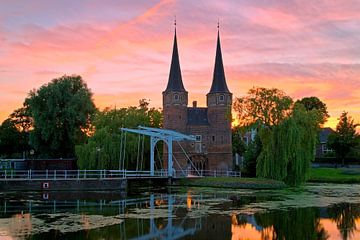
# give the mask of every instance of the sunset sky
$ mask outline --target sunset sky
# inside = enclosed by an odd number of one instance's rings
[[[202,107],[205,103],[205,95],[210,90],[215,54],[217,23],[219,18],[224,64],[228,85],[235,97],[243,96],[253,86],[280,88],[295,99],[307,96],[316,96],[326,103],[331,117],[327,125],[334,126],[343,109],[360,122],[360,1],[341,1],[333,0],[315,1],[295,0],[203,1],[183,0],[179,1],[139,0],[134,1],[116,0],[0,0],[0,121],[4,120],[14,109],[19,108],[30,90],[38,88],[52,79],[63,75],[80,74],[93,92],[96,105],[101,109],[107,106],[125,107],[131,105],[137,105],[140,98],[150,99],[153,107],[161,107],[162,95],[167,83],[172,50],[175,14],[177,19],[178,44],[184,85],[189,93],[189,103],[196,99]]]

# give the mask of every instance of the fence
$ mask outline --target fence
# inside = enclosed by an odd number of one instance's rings
[[[161,177],[167,177],[167,171],[155,171],[153,176],[150,175],[150,171],[121,170],[0,170],[0,180],[6,180],[10,179],[17,180],[15,179],[22,180],[26,179],[31,180],[71,180],[94,179],[113,179],[136,178]]]
[[[150,175],[150,171],[121,170],[120,170],[0,170],[0,180],[11,180],[9,179],[17,180],[15,179],[22,180],[26,179],[31,180],[70,180],[93,179],[113,179],[136,178],[163,178],[168,176],[167,170],[154,171],[154,175]],[[176,171],[175,172],[174,176],[181,177],[200,177],[210,177],[241,177],[241,172],[221,170],[203,170],[198,172],[194,171],[188,171],[184,172]]]
[[[199,176],[199,175],[203,177],[241,177],[241,172],[239,171],[221,170],[200,170],[196,171],[194,170],[190,170],[192,171],[187,171],[185,176],[191,177],[192,176]]]

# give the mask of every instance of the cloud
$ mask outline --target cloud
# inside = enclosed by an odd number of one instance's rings
[[[100,1],[96,0],[59,2],[40,0],[35,3],[21,3],[4,0],[0,12],[0,88],[2,92],[0,98],[1,120],[5,114],[20,106],[30,89],[36,88],[56,77],[66,74],[81,74],[94,93],[96,104],[101,107],[109,105],[136,105],[139,98],[150,98],[154,106],[161,107],[161,93],[165,88],[169,70],[173,36],[173,21],[176,14],[179,51],[184,84],[189,92],[189,101],[198,100],[200,105],[205,105],[205,95],[210,90],[215,55],[216,33],[216,23],[219,18],[224,63],[228,84],[235,96],[242,96],[253,86],[277,87],[284,90],[295,98],[312,95],[316,95],[326,102],[331,115],[338,115],[343,109],[355,114],[359,111],[360,51],[358,47],[360,32],[360,2],[350,0],[345,3],[340,1],[313,1],[305,3],[299,0],[279,1],[274,0],[268,1],[259,0],[247,1],[178,1],[172,0],[150,1]]]

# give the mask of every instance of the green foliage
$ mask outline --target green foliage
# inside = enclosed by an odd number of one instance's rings
[[[95,131],[86,144],[76,145],[76,155],[78,159],[78,165],[80,169],[119,169],[121,131],[120,133],[120,128],[124,127],[129,128],[135,128],[140,125],[158,128],[162,127],[162,113],[158,110],[154,108],[149,108],[149,103],[143,99],[140,102],[139,107],[132,107],[117,109],[107,109],[97,112],[94,122]],[[144,140],[144,148],[142,147],[143,141],[138,135],[126,133],[126,150],[125,169],[134,169],[142,162],[143,169],[148,166],[148,157],[150,153],[149,145],[147,137]],[[156,155],[161,156],[162,147],[158,146],[159,151]],[[137,150],[141,150],[139,155]]]
[[[232,151],[233,153],[237,153],[241,155],[243,155],[246,150],[246,144],[243,139],[244,132],[240,127],[236,127],[232,129]]]
[[[344,164],[344,160],[347,155],[349,154],[351,149],[359,145],[359,136],[356,132],[356,128],[359,124],[355,124],[353,119],[349,116],[347,112],[343,112],[340,117],[339,123],[337,124],[335,133],[329,135],[328,142],[328,146],[335,151],[337,157],[341,159],[342,159],[342,163]]]
[[[311,112],[307,112],[302,105],[296,104],[290,117],[285,120],[280,124],[273,127],[272,129],[268,128],[262,128],[259,134],[261,139],[263,148],[257,160],[257,176],[285,181],[288,185],[299,185],[307,180],[310,162],[314,160],[314,155],[317,133],[317,115]]]
[[[248,91],[248,95],[244,97],[240,98],[236,98],[234,104],[234,109],[238,114],[238,118],[242,126],[247,126],[256,124],[263,126],[269,126],[276,125],[282,122],[291,113],[290,108],[293,102],[291,98],[282,91],[278,89],[272,88],[274,89],[258,88],[254,87]]]
[[[303,99],[297,101],[296,103],[299,103],[303,105],[307,111],[315,111],[318,117],[318,121],[320,124],[324,124],[330,116],[329,115],[328,113],[326,104],[324,103],[318,98],[314,96],[310,97],[308,97],[302,98]]]
[[[51,82],[40,87],[40,89],[31,91],[25,101],[24,105],[33,121],[34,129],[30,134],[30,143],[35,148],[35,152],[41,157],[73,157],[75,145],[85,141],[87,132],[89,131],[91,122],[96,109],[92,99],[92,94],[85,83],[80,76],[64,76],[53,80]]]
[[[248,92],[248,96],[236,99],[235,104],[235,109],[238,113],[239,119],[242,126],[249,126],[256,129],[258,133],[259,140],[251,145],[245,153],[245,157],[249,170],[253,169],[256,163],[256,176],[284,181],[290,185],[298,185],[302,183],[307,179],[310,163],[314,158],[315,145],[317,141],[317,133],[318,127],[323,118],[319,119],[320,111],[325,110],[321,108],[314,107],[310,109],[310,105],[304,104],[307,100],[293,104],[292,99],[279,89],[253,88]],[[321,105],[317,100],[311,97],[311,101]]]
[[[243,171],[246,176],[251,177],[255,177],[256,175],[256,171],[257,159],[262,149],[262,144],[259,135],[256,135],[254,141],[251,141],[248,145],[246,150],[244,154],[244,167]]]

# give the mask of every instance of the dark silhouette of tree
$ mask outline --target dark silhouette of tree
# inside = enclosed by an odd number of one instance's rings
[[[360,216],[360,209],[359,205],[355,204],[345,203],[339,203],[341,204],[336,204],[331,207],[328,209],[328,213],[331,218],[336,224],[342,236],[343,240],[347,240],[353,233],[356,229],[356,222],[355,222]]]
[[[303,98],[295,102],[299,103],[303,105],[307,111],[316,111],[318,118],[319,125],[320,124],[324,124],[330,116],[329,115],[328,113],[326,104],[324,103],[318,98],[314,96],[310,97],[307,97]]]
[[[271,235],[273,240],[281,239],[292,240],[304,239],[311,240],[325,240],[329,238],[329,237],[326,231],[320,223],[319,214],[318,209],[312,208],[300,208],[287,211],[277,211],[266,213],[259,214],[255,214],[255,217],[257,224],[265,228],[269,228],[272,227]]]
[[[355,124],[353,119],[349,116],[347,112],[343,112],[340,117],[338,124],[337,124],[335,133],[329,135],[328,142],[328,146],[335,151],[336,156],[342,160],[342,163],[344,166],[345,158],[349,153],[351,149],[359,144],[359,136],[356,131],[356,127],[360,124]]]

